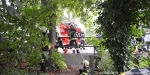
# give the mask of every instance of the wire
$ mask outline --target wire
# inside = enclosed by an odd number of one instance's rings
[[[79,53],[82,59],[83,62],[84,60],[84,59],[81,53]]]

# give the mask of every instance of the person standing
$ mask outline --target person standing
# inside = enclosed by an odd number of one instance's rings
[[[131,42],[132,47],[133,46],[136,46],[137,42],[135,36],[134,38]]]
[[[82,31],[80,35],[82,36],[80,36],[81,38],[81,46],[85,46],[85,35],[83,31]],[[83,48],[84,51],[85,49],[85,47],[81,47]]]
[[[56,46],[61,47],[64,51],[64,49],[63,45],[62,40],[59,36],[59,33],[57,29],[56,31]]]
[[[64,46],[62,40],[62,39],[63,38],[59,37],[59,33],[57,29],[56,32],[56,43],[55,48],[57,48],[61,47],[63,50],[65,55],[68,51],[69,50],[65,47]]]
[[[144,39],[145,35],[143,35],[142,38],[142,42],[144,45]]]
[[[43,73],[46,73],[47,72],[47,68],[50,64],[50,62],[48,60],[47,54],[44,52],[42,52],[41,59],[39,62],[40,67],[40,71]]]
[[[71,25],[70,28],[69,33],[70,45],[70,46],[77,46],[75,47],[77,51],[77,53],[80,53],[78,48],[77,37],[77,35],[78,37],[77,32],[73,25]],[[73,53],[75,53],[75,50],[73,50]],[[73,47],[71,47],[71,48],[72,48]]]

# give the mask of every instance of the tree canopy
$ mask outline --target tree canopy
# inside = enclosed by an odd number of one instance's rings
[[[60,17],[62,17],[63,12],[66,8],[69,12],[72,12],[75,17],[79,17],[81,19],[82,23],[88,27],[93,25],[91,21],[92,21],[92,17],[98,13],[99,16],[96,22],[97,22],[98,26],[96,30],[98,34],[104,33],[103,34],[105,38],[103,39],[105,40],[99,41],[101,47],[106,47],[108,50],[110,54],[112,61],[113,59],[114,66],[118,73],[122,72],[124,71],[124,67],[128,68],[129,59],[130,55],[130,51],[128,47],[130,45],[130,41],[133,35],[134,36],[139,37],[143,34],[138,35],[136,34],[142,31],[138,29],[139,25],[148,25],[148,21],[150,20],[150,8],[149,0],[104,0],[104,3],[100,0],[8,0],[8,2],[5,0],[1,0],[0,7],[0,59],[0,63],[2,66],[0,68],[0,74],[21,74],[27,72],[28,72],[27,68],[21,72],[20,68],[18,72],[18,66],[22,62],[26,62],[29,67],[37,67],[42,54],[40,50],[44,45],[50,45],[55,43],[55,34],[56,36],[55,30],[55,26],[60,23]],[[51,55],[52,56],[53,56],[54,61],[57,65],[64,64],[64,60],[61,55],[57,52],[56,52]],[[44,25],[50,32],[48,36],[49,37],[44,38],[42,34],[40,28]],[[61,58],[63,59],[58,60],[56,59]],[[45,40],[43,43],[43,39]],[[15,73],[13,72],[16,71]]]
[[[44,45],[51,45],[52,42],[50,41],[51,37],[53,39],[55,38],[53,34],[49,34],[45,39],[41,33],[41,32],[40,28],[43,26],[47,27],[50,31],[55,31],[55,25],[59,23],[60,23],[60,18],[64,9],[68,9],[69,11],[75,13],[73,14],[79,17],[80,16],[84,16],[80,18],[85,21],[85,20],[88,21],[87,16],[88,18],[88,10],[92,10],[94,3],[95,5],[95,0],[87,0],[83,1],[73,0],[75,1],[69,0],[65,0],[67,1],[62,0],[41,0],[41,1],[37,0],[11,0],[5,1],[7,0],[3,0],[1,1],[0,10],[0,36],[0,55],[1,60],[0,58],[1,64],[4,65],[0,67],[0,72],[2,75],[5,74],[15,74],[15,75],[24,73],[28,73],[27,67],[22,71],[20,71],[19,66],[23,61],[29,67],[38,67],[38,62],[39,62],[41,58],[41,54],[42,54],[40,50]],[[52,56],[54,60],[53,60],[57,65],[63,65],[65,66],[64,62],[61,62],[64,60],[60,54],[56,52],[55,52],[50,56]],[[43,39],[47,40],[43,42]],[[53,22],[54,26],[51,25]],[[63,68],[60,66],[59,69]],[[59,58],[61,60],[56,60]],[[45,2],[46,4],[45,6],[44,4]],[[43,5],[42,2],[42,1],[43,1]]]
[[[108,48],[110,55],[114,63],[115,68],[117,71],[119,73],[124,71],[124,67],[128,68],[128,63],[130,55],[130,51],[128,48],[128,47],[130,44],[131,38],[138,32],[134,32],[133,30],[133,26],[134,27],[138,28],[139,24],[143,24],[144,26],[148,22],[150,18],[149,19],[149,14],[148,12],[150,11],[149,7],[149,1],[147,0],[105,0],[101,5],[100,3],[98,7],[99,11],[99,16],[97,20],[97,23],[100,25],[98,29],[97,30],[98,33],[103,32],[105,37],[105,44],[106,48]]]

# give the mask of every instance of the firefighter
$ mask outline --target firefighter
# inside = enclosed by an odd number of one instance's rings
[[[51,46],[46,45],[42,47],[42,51],[47,51],[51,49]]]
[[[43,44],[42,49],[42,51],[47,51],[51,49],[51,46],[47,44],[46,37],[48,34],[48,30],[44,30],[46,31],[42,30],[43,38],[42,46]]]
[[[62,45],[63,46],[61,38],[59,37],[59,33],[57,29],[56,31],[56,45],[61,46],[63,49]]]
[[[77,53],[81,53],[79,51],[77,40],[77,32],[73,25],[71,25],[70,28],[69,33],[70,45],[70,46],[78,46],[76,47],[75,47],[77,51]],[[73,50],[73,53],[75,53],[75,50]],[[72,48],[73,47],[71,47],[71,48]]]
[[[78,70],[80,71],[80,75],[90,75],[90,74],[89,61],[85,60],[82,61],[83,69]]]
[[[58,48],[58,46],[62,46],[61,40],[62,39],[58,37],[59,35],[58,30],[56,30],[56,43],[55,48]]]
[[[66,52],[68,51],[66,47],[65,49],[63,46],[62,40],[59,36],[58,30],[56,30],[56,36],[57,40],[56,38],[56,44],[55,48],[58,48],[59,46],[63,49],[64,53],[68,53]]]
[[[47,68],[50,64],[46,55],[46,53],[42,52],[41,59],[39,63],[40,66],[40,70],[42,73],[46,73],[47,69]]]
[[[84,39],[85,35],[83,31],[80,33],[81,38],[82,36],[81,41],[81,46],[85,46],[85,37]],[[83,48],[84,51],[85,49],[85,47],[81,47]]]

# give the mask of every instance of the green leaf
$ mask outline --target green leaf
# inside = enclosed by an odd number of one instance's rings
[[[9,12],[11,16],[14,16],[15,15],[14,11],[16,10],[12,7],[9,7]]]
[[[23,3],[18,0],[16,0],[16,3],[18,7],[22,9],[23,7]]]
[[[17,18],[21,19],[21,15],[18,13],[16,14]]]

